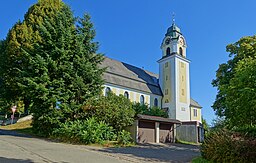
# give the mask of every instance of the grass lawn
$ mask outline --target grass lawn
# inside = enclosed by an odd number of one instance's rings
[[[4,126],[0,126],[0,129],[10,130],[14,130],[22,133],[26,133],[32,135],[33,135],[31,123],[32,123],[32,120],[27,120],[29,121],[25,121],[23,122],[17,123],[10,125]]]

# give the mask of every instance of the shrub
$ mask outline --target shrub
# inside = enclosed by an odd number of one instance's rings
[[[110,140],[115,140],[116,136],[112,127],[101,121],[102,122],[97,122],[95,118],[93,118],[93,117],[83,121],[82,120],[78,120],[71,122],[67,122],[61,125],[60,128],[54,130],[54,136],[62,140],[67,141],[74,142],[78,143],[78,142],[86,144],[97,143],[101,144],[105,142],[103,141]]]
[[[256,136],[256,125],[252,126],[245,126],[233,129],[235,132],[238,132],[249,138],[255,138]]]
[[[146,105],[142,105],[139,103],[135,103],[133,104],[133,108],[135,111],[136,115],[139,114],[149,115],[153,116],[157,116],[161,117],[168,118],[168,113],[162,109],[158,107],[153,106],[153,107],[150,108],[150,107]]]
[[[123,130],[119,132],[118,133],[117,140],[118,144],[123,145],[127,145],[133,142],[130,132]]]
[[[97,99],[92,100],[87,103],[83,108],[87,114],[86,116],[93,117],[99,121],[103,121],[111,126],[117,131],[121,131],[126,127],[133,124],[135,112],[132,107],[132,104],[129,99],[128,99],[123,96],[122,95],[118,96],[112,93],[109,93],[108,96],[102,96]]]
[[[201,153],[203,157],[203,158],[216,162],[254,162],[256,159],[256,140],[250,139],[248,139],[243,136],[238,134],[234,134],[233,132],[226,130],[220,130],[212,132],[211,132],[208,137],[206,137],[204,142],[201,147]]]

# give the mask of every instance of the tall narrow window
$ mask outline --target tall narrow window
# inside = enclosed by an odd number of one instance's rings
[[[166,50],[166,55],[170,55],[170,49],[169,46]]]
[[[129,99],[129,93],[126,91],[125,90],[124,97],[128,99]]]
[[[156,106],[157,108],[158,104],[158,99],[156,97],[154,100],[154,106]]]
[[[144,101],[144,96],[142,94],[140,97],[140,103],[142,106],[145,102]]]
[[[185,92],[184,94],[184,89],[182,89],[182,94],[184,97]]]
[[[165,95],[168,95],[168,89],[165,89]]]
[[[169,67],[168,66],[168,62],[165,63],[165,68]]]
[[[109,92],[111,92],[111,90],[108,86],[105,90],[105,96],[108,96]]]
[[[168,79],[168,75],[166,75],[166,82]]]
[[[181,63],[181,68],[184,68],[185,66],[185,65],[182,61]]]
[[[197,117],[197,109],[193,109],[194,115],[194,117]]]
[[[179,49],[179,53],[182,57],[183,55],[183,51],[181,47]]]

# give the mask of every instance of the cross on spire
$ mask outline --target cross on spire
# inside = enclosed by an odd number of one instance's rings
[[[172,16],[172,24],[175,24],[175,13],[173,11]]]

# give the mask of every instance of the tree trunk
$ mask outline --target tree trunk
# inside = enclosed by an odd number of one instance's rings
[[[28,115],[28,111],[30,103],[30,100],[26,98],[24,100],[24,114],[27,115]]]

